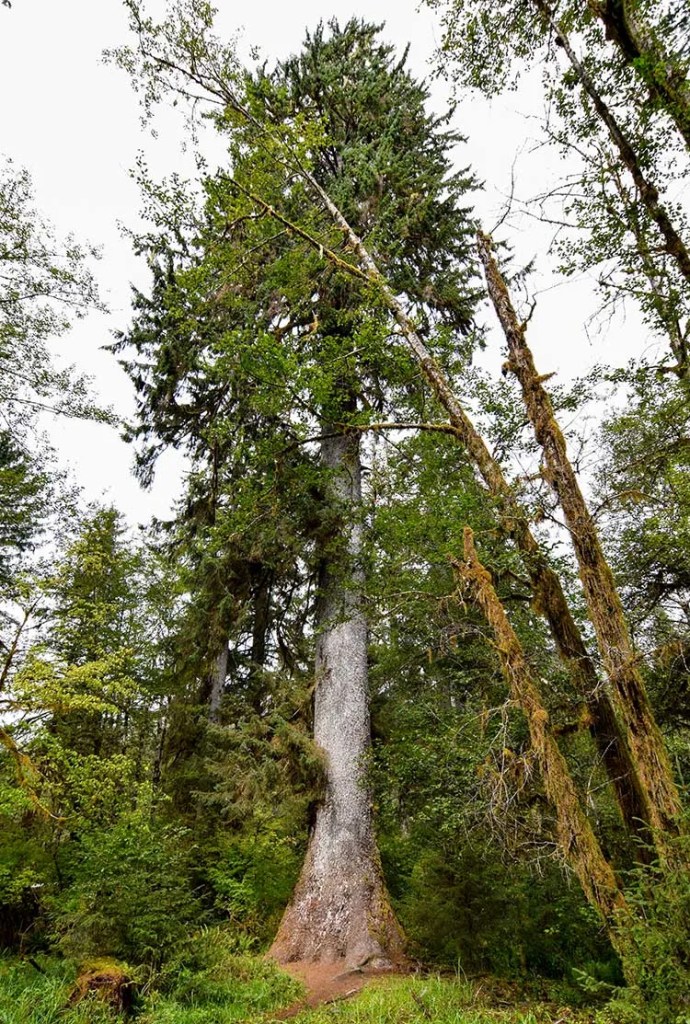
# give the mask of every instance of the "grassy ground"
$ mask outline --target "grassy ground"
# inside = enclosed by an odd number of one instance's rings
[[[224,956],[208,964],[179,965],[158,981],[164,983],[164,991],[150,989],[143,978],[141,998],[134,1017],[127,1018],[112,1011],[95,996],[89,996],[74,1006],[69,1005],[76,974],[75,968],[64,962],[39,957],[42,974],[29,964],[10,959],[0,959],[0,1024],[130,1024],[134,1021],[138,1024],[225,1024],[270,1018],[273,1012],[294,1002],[301,994],[301,986],[282,972],[257,958],[242,956]]]
[[[592,1014],[553,1004],[517,1003],[508,991],[489,990],[488,983],[470,984],[459,979],[408,977],[378,979],[353,998],[302,1012],[292,1018],[296,1024],[591,1024]],[[300,997],[300,986],[283,973],[258,958],[222,955],[189,964],[179,963],[164,980],[164,991],[147,991],[145,983],[135,1024],[234,1024],[241,1021],[269,1024]],[[0,1024],[125,1024],[125,1020],[91,996],[75,1006],[68,1005],[76,971],[63,961],[41,959],[42,974],[29,964],[10,959],[0,959]],[[512,998],[513,1005],[500,1005]]]
[[[397,978],[383,979],[372,984],[351,1000],[336,1003],[314,1010],[301,1013],[295,1020],[297,1024],[557,1024],[589,1024],[593,1019],[592,1014],[552,1004],[528,1003],[509,1006],[496,1005],[498,993],[487,991],[487,986],[450,978],[431,977],[427,978]],[[498,996],[498,1003],[508,1001]]]

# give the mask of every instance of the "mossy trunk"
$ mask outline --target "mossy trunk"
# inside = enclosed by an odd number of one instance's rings
[[[546,475],[560,502],[578,562],[584,595],[597,638],[601,658],[609,679],[616,712],[625,729],[645,804],[645,817],[652,829],[659,854],[671,854],[667,839],[677,833],[680,801],[661,733],[655,721],[630,638],[621,602],[593,520],[568,457],[565,439],[555,419],[550,399],[537,372],[525,335],[511,302],[507,287],[492,253],[490,239],[479,234],[479,251],[485,270],[489,293],[504,331],[509,351],[508,368],[516,375],[521,387],[526,410],[544,454]]]
[[[480,562],[474,545],[472,531],[466,527],[464,543],[464,560],[453,563],[458,574],[471,591],[493,631],[502,667],[512,698],[526,716],[532,747],[538,759],[547,795],[556,816],[558,842],[563,856],[578,878],[588,900],[602,918],[614,947],[622,953],[623,940],[617,927],[625,910],[625,902],[612,869],[606,860],[590,823],[581,806],[579,796],[567,764],[549,724],[549,715],[545,707],[537,684],[533,679],[520,643],[509,621],[493,586],[490,574]]]
[[[636,848],[636,855],[640,861],[647,861],[651,838],[646,797],[631,750],[614,710],[608,689],[603,687],[596,668],[571,612],[559,579],[549,565],[528,529],[519,545],[524,552],[538,610],[546,617],[561,656],[568,667],[576,690],[586,701],[590,717],[590,732],[616,798],[622,818],[630,833],[640,841]]]
[[[358,436],[336,432],[322,441],[322,462],[328,471],[337,527],[324,539],[317,627],[318,633],[315,668],[314,737],[324,754],[326,775],[324,796],[316,811],[316,817],[301,875],[270,952],[279,962],[306,961],[341,961],[344,966],[385,965],[401,960],[404,941],[388,900],[376,844],[368,770],[370,734],[367,651],[369,638],[362,603],[362,527],[360,519],[361,473]]]

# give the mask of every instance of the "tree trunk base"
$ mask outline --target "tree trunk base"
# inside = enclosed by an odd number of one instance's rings
[[[328,871],[325,864],[319,864],[312,847],[308,853],[300,880],[284,915],[269,955],[279,963],[286,964],[298,962],[339,964],[343,971],[365,967],[376,970],[402,967],[405,963],[403,934],[392,911],[376,854],[362,863],[362,858],[342,856]]]

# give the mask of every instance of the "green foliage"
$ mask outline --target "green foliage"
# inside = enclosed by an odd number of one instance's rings
[[[73,238],[60,241],[35,209],[30,178],[26,170],[17,168],[7,159],[0,169],[0,403],[13,440],[17,440],[33,422],[36,410],[49,408],[58,413],[91,418],[104,418],[89,398],[88,382],[72,368],[58,370],[53,366],[48,344],[49,340],[65,333],[74,317],[82,317],[88,310],[100,307],[95,282],[87,264],[98,254],[94,249],[77,244]]]
[[[13,440],[10,431],[0,431],[0,586],[5,594],[12,594],[14,577],[21,563],[21,557],[39,541],[46,518],[46,506],[51,490],[47,474],[32,457]]]
[[[685,80],[687,65],[678,33],[668,28],[680,19],[682,5],[640,2],[598,3],[568,0],[556,4],[533,0],[505,0],[489,5],[483,0],[427,0],[430,6],[440,11],[445,31],[440,53],[445,72],[459,85],[478,89],[491,98],[540,68],[545,110],[540,144],[553,146],[563,159],[562,175],[544,188],[538,202],[544,222],[560,226],[552,247],[560,262],[559,271],[568,276],[585,271],[596,273],[606,314],[626,309],[632,299],[650,330],[666,339],[676,371],[687,375],[689,318],[687,269],[670,253],[659,210],[680,239],[688,237],[687,215],[677,197],[688,170],[688,153],[674,127],[680,126],[686,142],[690,139],[690,121]],[[662,82],[658,74],[679,100],[674,109],[650,96],[638,80]],[[625,53],[617,46],[617,28],[634,26],[632,52]],[[616,121],[617,135],[603,122],[602,102]],[[566,55],[559,32],[568,37],[579,68]],[[641,196],[640,176],[645,177],[652,191]],[[600,99],[597,104],[583,84],[583,76]],[[683,122],[671,123],[681,105]],[[653,191],[658,196],[654,203],[647,201]]]
[[[643,363],[615,374],[616,381],[627,385],[631,392],[627,405],[604,423],[602,430],[605,455],[598,468],[598,480],[609,523],[610,547],[634,623],[642,625],[644,618],[659,607],[671,613],[690,587],[690,563],[687,556],[690,513],[690,496],[687,485],[690,451],[687,439],[690,422],[687,381],[658,373],[656,367]]]
[[[84,834],[73,851],[68,888],[51,901],[52,917],[60,946],[69,956],[112,956],[138,963],[159,963],[167,958],[201,916],[201,907],[190,882],[195,856],[194,844],[185,828],[162,824],[151,816],[150,808],[145,806],[122,817],[108,829],[94,829]]]
[[[248,949],[254,949],[270,942],[275,933],[298,876],[303,854],[303,844],[277,830],[268,829],[255,835],[248,831],[226,837],[221,836],[205,851],[203,873],[213,894],[214,913],[228,922],[236,939]]]
[[[496,528],[492,511],[470,475],[458,448],[450,441],[425,434],[397,442],[394,451],[382,457],[380,477],[374,474],[375,504],[372,514],[370,597],[377,610],[372,629],[372,665],[375,786],[380,848],[388,886],[415,953],[422,961],[511,976],[530,974],[569,979],[572,969],[596,962],[617,972],[617,962],[577,887],[569,884],[555,860],[552,816],[532,760],[524,720],[506,702],[505,683],[480,618],[462,602],[447,558],[460,550],[459,524],[470,522],[483,540],[486,559],[534,664],[550,683],[548,698],[555,723],[577,721],[578,705],[541,624],[531,609],[529,582],[518,559]],[[593,766],[589,738],[576,735],[567,745],[574,769],[588,786]],[[597,814],[606,821],[608,841],[616,841],[615,816],[605,798],[597,800]]]
[[[605,535],[637,645],[646,654],[648,685],[659,721],[676,732],[671,740],[682,777],[689,767],[686,729],[690,721],[690,679],[687,656],[690,643],[687,608],[690,591],[690,488],[688,484],[690,463],[688,381],[659,373],[652,367],[643,363],[615,375],[631,389],[627,405],[604,423],[602,431],[602,458],[597,471],[598,495],[605,519]]]
[[[677,841],[678,863],[671,869],[661,870],[656,865],[638,868],[629,879],[626,895],[634,915],[630,925],[626,925],[626,936],[629,946],[626,955],[626,978],[629,988],[620,1001],[630,1007],[630,1019],[661,1024],[683,1024],[690,1019],[690,881],[686,867],[689,844],[686,836]]]
[[[149,967],[142,1024],[218,1024],[270,1013],[296,996],[294,983],[249,955],[270,942],[299,870],[324,771],[320,755],[309,739],[313,652],[324,564],[341,559],[347,510],[332,500],[317,449],[325,431],[361,431],[366,455],[366,604],[371,630],[374,783],[383,866],[396,907],[420,959],[465,970],[581,981],[593,994],[617,980],[618,965],[583,899],[554,861],[554,825],[522,718],[510,705],[484,625],[459,594],[449,558],[460,554],[462,526],[471,524],[535,670],[548,682],[548,709],[606,847],[624,864],[627,852],[568,681],[535,608],[524,567],[459,446],[446,433],[393,431],[381,420],[432,421],[439,416],[377,290],[352,273],[353,252],[314,194],[314,180],[335,200],[372,252],[450,378],[477,401],[488,439],[505,465],[525,453],[523,411],[509,382],[497,386],[468,367],[475,342],[470,173],[453,170],[449,152],[462,138],[425,108],[430,94],[370,23],[318,25],[299,54],[270,67],[241,68],[234,46],[213,38],[213,8],[203,0],[175,0],[161,25],[147,18],[137,0],[125,0],[140,46],[113,55],[134,77],[146,107],[199,90],[217,106],[211,117],[229,145],[229,167],[188,186],[175,177],[159,185],[139,166],[148,224],[133,241],[153,272],[149,291],[134,293],[134,322],[115,345],[136,388],[140,477],[146,482],[165,447],[181,448],[191,461],[184,498],[153,548],[131,542],[115,509],[93,509],[79,521],[52,567],[16,580],[29,625],[3,636],[3,753],[0,762],[0,944],[36,951],[52,945],[71,957],[112,955]],[[634,504],[610,514],[612,547],[667,726],[677,729],[687,715],[687,476],[686,299],[648,218],[616,174],[588,106],[574,103],[575,78],[556,69],[551,32],[533,4],[458,0],[447,5],[448,58],[464,46],[463,80],[492,93],[543,52],[556,141],[584,152],[582,178],[563,206],[580,234],[563,255],[563,270],[615,265],[605,282],[634,295],[653,329],[667,332],[677,364],[661,385],[641,369],[630,409],[605,428],[612,469],[604,500],[622,486]],[[83,382],[52,372],[44,342],[67,327],[63,306],[96,301],[82,251],[72,245],[57,259],[31,206],[28,179],[9,170],[0,183],[0,230],[19,245],[21,268],[0,308],[0,368],[16,378],[12,340],[30,372],[27,392],[1,394],[22,429],[21,403],[57,403],[58,411],[89,413]],[[645,873],[630,888],[639,923],[631,930],[630,1008],[644,1003],[663,1019],[682,1005],[687,887],[681,877]],[[358,1002],[319,1010],[308,1019],[535,1023],[555,1018],[555,1007],[495,1011],[465,982],[409,979],[365,993]],[[0,582],[9,577],[40,534],[46,476],[8,437],[0,437]],[[632,103],[633,68],[606,67],[599,23],[568,1],[559,6],[567,30],[579,29],[588,67],[608,100],[619,102],[645,168],[667,185],[675,173],[659,145],[663,120]],[[72,968],[50,963],[44,976],[15,963],[0,967],[0,1008],[12,1024],[105,1021],[113,1014],[92,1000],[67,1009]],[[577,413],[586,391],[559,393],[558,407]],[[527,509],[536,518],[552,511],[539,493]],[[675,732],[679,765],[688,761],[687,743]]]
[[[492,837],[476,828],[471,837],[452,842],[434,837],[407,839],[382,836],[382,856],[397,910],[408,935],[413,953],[424,961],[447,967],[458,966],[469,974],[489,972],[508,978],[538,977],[565,980],[573,991],[578,987],[576,977],[578,970],[619,985],[621,981],[620,969],[606,939],[600,934],[597,918],[586,903],[577,885],[568,884],[558,863],[544,861],[538,873],[527,863],[502,852]]]

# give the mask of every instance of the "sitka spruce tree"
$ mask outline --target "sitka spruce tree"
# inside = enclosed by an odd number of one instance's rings
[[[166,88],[192,92],[196,81],[217,104],[215,121],[228,134],[232,175],[222,171],[204,180],[204,202],[177,233],[158,229],[140,243],[158,270],[152,298],[139,298],[140,316],[120,346],[136,350],[127,363],[140,391],[143,429],[162,442],[185,443],[204,470],[204,487],[213,511],[205,539],[217,545],[224,536],[239,567],[259,563],[271,573],[271,595],[263,629],[263,667],[287,675],[294,669],[280,636],[280,624],[301,594],[305,628],[314,638],[314,737],[324,756],[324,781],[301,875],[272,949],[277,959],[386,964],[403,956],[402,935],[390,907],[377,852],[369,786],[368,630],[364,600],[362,480],[365,436],[374,420],[425,416],[411,355],[389,342],[398,327],[375,281],[353,274],[345,237],[327,205],[315,201],[305,181],[332,200],[384,269],[408,316],[453,342],[439,356],[468,353],[473,302],[470,231],[464,197],[472,182],[466,173],[451,174],[449,152],[459,137],[424,109],[428,94],[380,37],[380,27],[356,21],[319,27],[298,55],[269,71],[241,72],[231,51],[202,36],[210,27],[211,9],[195,3],[176,5],[172,21],[157,27],[130,4],[141,47],[117,55],[152,101]],[[148,185],[149,196],[169,211],[157,223],[169,223],[173,192]],[[238,676],[221,665],[224,688],[237,686]],[[237,587],[225,606],[241,607],[243,595]],[[208,605],[206,621],[209,630],[219,609]],[[269,705],[258,689],[259,714]],[[238,452],[246,457],[238,474]]]
[[[385,898],[374,840],[366,772],[370,739],[367,672],[367,625],[361,602],[361,474],[360,441],[348,423],[377,406],[387,410],[397,407],[390,374],[382,380],[382,353],[371,349],[350,368],[346,366],[334,380],[336,422],[332,414],[322,417],[329,436],[321,441],[321,460],[331,471],[331,491],[340,504],[342,519],[326,542],[332,546],[340,533],[344,559],[322,548],[313,735],[327,756],[326,790],[316,820],[302,875],[272,949],[280,960],[340,956],[362,962],[400,955],[400,937]],[[350,221],[380,255],[400,291],[425,308],[430,317],[442,316],[457,330],[467,329],[469,312],[462,262],[466,257],[466,221],[459,202],[467,182],[450,176],[446,150],[453,138],[424,113],[426,91],[409,76],[390,48],[380,44],[375,27],[351,21],[342,31],[334,22],[328,39],[322,26],[306,43],[303,54],[280,67],[270,81],[277,96],[286,93],[287,116],[317,115],[327,140],[315,156],[313,174]],[[343,321],[343,311],[361,309],[367,298],[347,280],[336,281],[322,282],[316,314],[347,356],[358,336]]]

